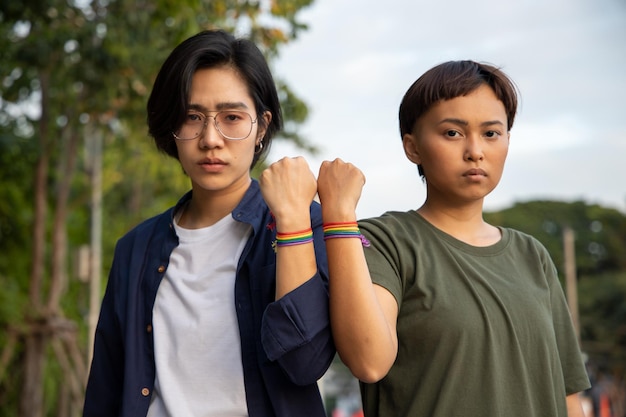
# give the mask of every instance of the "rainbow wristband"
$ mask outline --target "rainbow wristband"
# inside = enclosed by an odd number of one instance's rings
[[[324,239],[337,238],[360,237],[360,231],[356,222],[345,222],[343,223],[327,223],[323,225]]]
[[[290,233],[284,233],[276,232],[276,245],[279,247],[299,245],[309,243],[313,241],[313,233],[311,228],[309,228],[304,230],[296,232]]]
[[[325,223],[323,226],[324,240],[336,238],[359,238],[364,246],[369,247],[370,243],[361,233],[357,222],[339,222],[337,223]]]

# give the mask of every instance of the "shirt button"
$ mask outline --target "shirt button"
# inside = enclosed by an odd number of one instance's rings
[[[141,391],[142,395],[145,397],[149,396],[150,392],[151,391],[147,388],[143,388]]]
[[[150,324],[149,323],[146,327],[146,331],[149,333],[153,332],[152,331],[152,325]]]
[[[158,267],[158,271],[159,273],[163,273],[165,271],[165,267],[162,265]]]

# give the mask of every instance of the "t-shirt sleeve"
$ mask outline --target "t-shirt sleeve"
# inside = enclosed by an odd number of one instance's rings
[[[403,285],[399,269],[400,261],[399,249],[397,245],[397,239],[394,239],[393,224],[384,223],[380,218],[374,219],[360,220],[359,225],[362,234],[369,242],[369,246],[364,246],[364,252],[371,278],[373,283],[381,286],[389,291],[395,298],[399,307],[401,306],[403,290]]]
[[[565,383],[566,393],[568,395],[588,389],[590,387],[590,383],[579,344],[578,338],[575,331],[570,312],[562,287],[558,278],[556,269],[546,250],[544,248],[544,266],[550,290],[553,323],[561,365]]]

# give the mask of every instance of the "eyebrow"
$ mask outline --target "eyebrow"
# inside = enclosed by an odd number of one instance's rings
[[[201,104],[195,103],[190,103],[188,107],[191,109],[200,111],[204,113],[214,111],[219,111],[227,109],[236,109],[247,110],[249,107],[245,103],[241,102],[221,102],[216,105],[216,110],[210,110],[205,106]]]
[[[442,120],[437,124],[450,123],[458,125],[465,126],[469,124],[466,120],[454,118],[446,118]],[[498,120],[492,120],[490,121],[486,121],[481,123],[480,126],[483,127],[491,126],[496,125],[504,126],[505,125],[502,121]]]

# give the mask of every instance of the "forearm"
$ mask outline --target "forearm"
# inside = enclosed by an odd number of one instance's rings
[[[374,382],[384,377],[392,366],[397,354],[397,338],[396,334],[397,304],[392,295],[386,290],[372,284],[361,240],[357,238],[334,237],[326,240],[329,279],[331,325],[337,350],[342,360],[356,377],[365,382]],[[322,216],[325,225],[352,224],[356,223],[356,208],[365,179],[363,173],[353,165],[336,158],[333,162],[324,161],[320,167],[318,182],[318,193],[322,207]]]
[[[277,242],[276,253],[276,300],[298,287],[315,275],[317,271],[317,265],[313,241],[301,244],[282,246]],[[308,210],[307,213],[280,219],[276,218],[276,223],[277,233],[292,233],[307,230],[311,228],[311,222]]]
[[[361,240],[340,238],[326,240],[329,267],[331,324],[337,350],[342,360],[357,378],[365,382],[375,382],[385,376],[395,360],[397,353],[397,341],[395,323],[397,312],[394,299],[386,290],[372,284],[364,255]],[[381,296],[391,298],[391,307],[388,298],[381,300]]]
[[[275,219],[277,237],[276,252],[276,300],[298,287],[315,275],[317,268],[314,246],[313,242],[300,240],[297,244],[285,245],[280,236],[286,234],[293,238],[293,234],[299,232],[307,232],[311,230],[311,204],[316,192],[316,181],[305,160],[301,157],[294,158],[284,158],[264,170],[259,179],[262,194]]]
[[[585,417],[585,415],[580,398],[579,394],[575,393],[567,396],[566,399],[567,405],[568,417]]]

